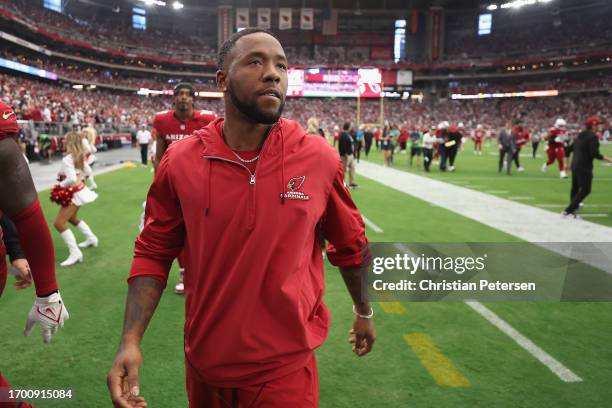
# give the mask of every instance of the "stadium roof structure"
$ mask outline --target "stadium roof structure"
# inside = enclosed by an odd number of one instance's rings
[[[216,11],[219,6],[225,5],[235,7],[247,7],[251,8],[266,7],[274,8],[285,7],[299,8],[304,7],[319,9],[334,9],[344,12],[356,11],[365,13],[387,11],[407,11],[413,9],[425,9],[438,6],[453,10],[477,9],[484,4],[483,0],[218,0],[203,2],[199,0],[180,0],[185,5],[185,10],[190,9],[196,11],[209,12]],[[143,5],[145,0],[117,0],[106,2],[99,0],[73,0],[71,4],[78,3],[109,7]],[[168,6],[167,8],[171,13],[173,0],[165,0]]]

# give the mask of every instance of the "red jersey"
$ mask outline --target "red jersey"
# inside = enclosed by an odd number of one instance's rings
[[[331,265],[350,268],[363,265],[369,255],[363,220],[345,185],[343,167],[337,152],[323,138],[308,136],[296,121],[281,119],[271,130],[264,144],[254,173],[240,162],[225,143],[222,135],[223,117],[188,138],[172,145],[161,160],[147,198],[145,227],[136,241],[130,280],[140,276],[151,276],[166,284],[172,260],[185,248],[185,295],[186,315],[184,348],[187,363],[205,383],[217,387],[234,388],[267,382],[303,368],[327,336],[330,322],[329,312],[323,301],[324,285],[323,240],[330,242],[327,253]]]
[[[522,130],[517,132],[517,147],[520,148],[527,144],[530,139],[530,136],[528,131],[526,130]]]
[[[563,139],[566,131],[563,129],[553,127],[550,128],[546,137],[547,142],[549,147],[554,148],[563,147]]]
[[[482,140],[485,136],[486,132],[484,130],[480,129],[476,130],[475,130],[474,134],[474,138]]]
[[[175,115],[175,110],[168,110],[157,113],[153,122],[153,126],[156,131],[156,137],[161,138],[166,141],[166,147],[177,141],[192,135],[195,131],[204,127],[217,118],[216,113],[206,110],[194,110],[192,117],[183,122],[178,119]]]
[[[10,137],[13,138],[18,134],[19,130],[16,118],[16,114],[10,106],[1,101],[0,102],[0,140]]]

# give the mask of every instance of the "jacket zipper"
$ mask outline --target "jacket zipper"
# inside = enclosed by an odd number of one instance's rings
[[[249,183],[250,187],[249,192],[249,199],[247,219],[247,227],[249,230],[253,230],[255,225],[255,190],[256,178],[255,173],[252,173],[249,168],[242,163],[232,160],[217,156],[203,156],[204,158],[209,159],[215,159],[224,161],[235,164],[246,169],[250,176]],[[265,141],[262,147],[261,152],[263,152],[268,142],[269,138],[273,131],[279,125],[278,121],[269,131]]]
[[[217,156],[203,156],[204,158],[209,159],[214,159],[223,161],[237,165],[243,168],[248,172],[250,176],[249,181],[250,188],[249,189],[249,198],[247,220],[247,227],[250,231],[254,228],[255,220],[255,194],[254,194],[256,179],[255,173],[251,172],[249,168],[242,163],[221,157]]]

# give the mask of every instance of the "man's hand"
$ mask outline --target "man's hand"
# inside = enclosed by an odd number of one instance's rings
[[[31,286],[32,282],[32,277],[29,265],[27,259],[17,259],[12,262],[13,270],[18,273],[15,276],[17,282],[13,285],[18,289],[23,289]]]
[[[373,319],[365,319],[358,316],[355,316],[353,327],[349,332],[349,343],[353,344],[352,350],[358,357],[362,357],[371,351],[376,338],[376,334]]]
[[[117,408],[139,408],[148,406],[144,398],[139,395],[140,391],[139,386],[139,369],[142,364],[142,354],[139,345],[129,345],[121,347],[107,376],[107,385],[110,392],[113,405]]]
[[[46,297],[37,297],[28,315],[25,328],[24,335],[29,336],[34,326],[37,322],[40,324],[42,337],[44,343],[49,343],[52,337],[60,328],[64,326],[64,322],[70,317],[58,291]]]

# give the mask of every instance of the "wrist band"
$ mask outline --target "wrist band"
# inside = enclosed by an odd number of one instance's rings
[[[353,313],[360,318],[367,319],[372,319],[374,315],[374,313],[373,308],[370,308],[370,312],[368,315],[364,315],[357,313],[357,312],[354,304],[353,307]]]

